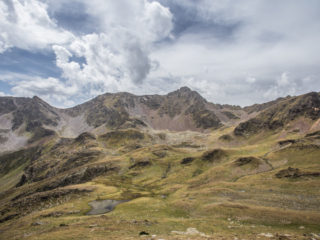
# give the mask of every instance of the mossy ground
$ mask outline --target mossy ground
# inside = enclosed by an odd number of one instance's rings
[[[281,135],[265,134],[250,139],[238,138],[227,142],[218,140],[220,136],[231,132],[231,127],[210,133],[198,134],[181,135],[167,132],[166,144],[147,144],[137,149],[119,152],[100,158],[98,162],[110,161],[117,162],[122,169],[118,172],[100,176],[86,183],[73,186],[74,188],[87,189],[92,192],[71,195],[67,198],[53,200],[49,204],[26,215],[0,224],[0,239],[138,239],[141,230],[156,235],[156,239],[235,239],[265,239],[260,233],[272,233],[274,239],[282,239],[278,235],[289,234],[289,239],[310,239],[310,233],[320,233],[320,177],[303,177],[295,179],[277,178],[274,174],[285,168],[294,167],[304,170],[320,171],[320,148],[307,147],[314,143],[306,141],[305,147],[296,147],[292,145],[281,149],[277,144]],[[101,215],[87,217],[86,212],[90,210],[88,202],[101,199],[131,200],[117,206],[114,211]],[[222,149],[228,154],[219,162],[204,161],[202,157],[204,152],[216,148]],[[12,186],[21,169],[17,168],[14,172],[1,178],[0,186]],[[266,161],[265,165],[250,163],[238,167],[235,162],[239,157],[255,157],[261,161]],[[171,231],[186,231],[190,226],[205,234],[205,236],[176,235]],[[133,163],[142,159],[149,161],[149,165],[130,168]],[[200,147],[174,147],[179,142],[190,142]],[[181,159],[192,156],[195,160],[187,164],[181,164]],[[301,138],[298,134],[286,135],[286,138]],[[2,187],[2,193],[9,188]],[[105,146],[102,140],[100,146]]]

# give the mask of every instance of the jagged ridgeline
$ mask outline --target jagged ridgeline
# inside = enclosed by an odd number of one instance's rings
[[[217,129],[227,124],[233,123],[239,120],[241,116],[246,115],[246,112],[239,107],[213,104],[208,102],[196,92],[186,87],[184,87],[176,91],[163,96],[157,95],[138,96],[128,93],[105,94],[97,97],[90,101],[72,108],[66,109],[56,109],[37,97],[28,98],[0,97],[1,142],[3,150],[13,150],[47,137],[55,136],[56,134],[61,137],[76,137],[80,134],[87,131],[102,134],[111,129],[148,128],[159,130],[186,131],[186,130],[201,131],[208,129]]]
[[[185,87],[165,95],[152,95],[138,96],[128,93],[106,93],[73,108],[61,109],[53,107],[38,97],[28,98],[0,97],[0,239],[134,239],[148,235],[153,239],[234,239],[235,235],[239,239],[273,238],[278,239],[309,239],[318,237],[320,217],[320,117],[320,93],[313,92],[299,96],[280,98],[270,102],[244,107],[210,103],[194,90]]]

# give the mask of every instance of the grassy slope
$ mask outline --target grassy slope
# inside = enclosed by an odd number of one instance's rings
[[[194,227],[215,239],[231,239],[235,238],[256,239],[259,233],[289,234],[299,239],[309,239],[302,234],[320,233],[320,203],[319,177],[303,177],[296,179],[281,179],[274,177],[278,171],[290,167],[297,167],[303,170],[320,171],[320,150],[312,148],[299,148],[289,147],[281,149],[276,145],[280,135],[262,135],[249,139],[238,139],[228,142],[218,141],[219,136],[231,132],[230,128],[204,135],[189,135],[190,140],[173,133],[167,141],[180,139],[182,143],[187,140],[200,147],[172,147],[164,145],[147,145],[129,152],[125,151],[101,159],[98,161],[117,161],[122,168],[118,174],[112,174],[98,177],[89,182],[75,186],[76,188],[94,190],[90,192],[57,199],[21,218],[5,222],[0,225],[0,239],[136,239],[141,230],[165,239],[207,239],[199,235],[195,236],[174,235],[171,231],[185,231],[190,227]],[[87,203],[97,199],[133,199],[117,206],[115,210],[107,214],[96,216],[86,216],[85,214],[90,208]],[[202,159],[203,151],[220,147],[227,153],[227,157],[217,161],[209,162]],[[235,164],[236,159],[246,156],[258,157],[259,161],[240,166]],[[133,158],[135,162],[147,159],[152,164],[142,167],[128,168],[133,164]],[[16,176],[12,175],[1,178],[0,187],[6,182],[17,181]],[[185,165],[181,164],[182,159],[190,156],[195,158],[193,162]],[[43,224],[36,226],[30,225],[38,220]],[[292,134],[286,137],[297,138],[300,136]],[[165,152],[164,158],[156,153]],[[102,138],[99,145],[106,146]],[[64,223],[68,226],[59,226]]]

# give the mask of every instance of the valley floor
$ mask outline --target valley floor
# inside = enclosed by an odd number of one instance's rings
[[[111,152],[110,144],[101,139],[96,140],[99,144],[91,147],[104,153],[94,164],[112,163],[118,165],[118,170],[105,173],[83,182],[62,185],[57,188],[45,189],[41,192],[32,192],[34,188],[39,188],[40,182],[29,183],[17,188],[12,188],[19,180],[16,175],[22,176],[22,169],[17,168],[15,174],[9,173],[1,178],[0,184],[2,191],[0,197],[1,208],[0,239],[55,239],[168,239],[316,239],[320,239],[320,173],[320,148],[318,136],[305,137],[295,133],[289,134],[284,138],[279,134],[258,136],[248,139],[221,140],[223,135],[230,132],[229,128],[210,133],[190,133],[186,134],[166,133],[166,140],[148,144],[143,144],[135,149],[128,150],[128,141],[125,146],[113,146],[117,151]],[[92,200],[128,200],[121,203],[108,213],[95,215],[87,215],[91,208],[89,204]],[[29,195],[20,195],[29,192]]]

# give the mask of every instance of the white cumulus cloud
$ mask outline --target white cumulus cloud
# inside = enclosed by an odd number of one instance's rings
[[[25,79],[18,82],[20,83],[16,85],[11,89],[15,96],[24,96],[31,97],[36,95],[49,102],[55,102],[59,104],[64,107],[73,105],[74,101],[70,100],[69,97],[78,93],[78,88],[75,86],[68,86],[63,83],[57,79],[53,78],[49,78],[45,79],[41,78],[34,78],[32,79]]]
[[[10,82],[14,85],[11,92],[17,95],[24,95],[41,94],[41,89],[45,92],[52,91],[51,102],[60,103],[65,100],[60,96],[72,99],[74,95],[81,96],[85,99],[107,92],[137,90],[157,63],[152,61],[149,56],[154,43],[168,37],[173,27],[172,19],[173,17],[169,9],[164,7],[159,3],[155,1],[139,0],[135,1],[123,0],[113,1],[109,0],[105,1],[99,0],[86,1],[74,0],[74,2],[82,2],[86,7],[86,12],[98,21],[98,32],[84,35],[76,35],[59,27],[55,20],[50,18],[48,11],[48,6],[55,4],[55,1],[42,2],[37,0],[13,0],[0,3],[0,27],[4,30],[0,37],[0,53],[12,47],[16,47],[33,51],[41,49],[52,49],[56,56],[56,66],[62,70],[61,79],[51,78],[45,79],[34,76],[36,80],[27,80]],[[61,7],[68,1],[61,0],[56,3]],[[78,92],[62,90],[68,85],[72,90],[76,89]]]
[[[46,4],[36,0],[8,0],[0,2],[0,27],[1,31],[0,36],[0,53],[11,47],[16,47],[28,50],[42,49],[50,47],[51,44],[63,44],[68,42],[74,37],[71,33],[59,28],[53,20],[48,16]]]
[[[188,86],[200,92],[209,100],[214,102],[245,105],[266,101],[289,94],[294,95],[310,91],[319,91],[320,33],[320,4],[318,0],[301,1],[297,0],[279,0],[276,5],[270,1],[203,0],[195,1],[173,0],[42,0],[2,0],[0,4],[0,54],[11,48],[18,48],[34,52],[51,52],[57,57],[54,63],[61,72],[61,76],[33,76],[29,72],[27,77],[11,73],[10,77],[1,78],[4,74],[0,72],[0,79],[12,85],[12,93],[16,95],[49,95],[50,104],[70,106],[71,101],[78,103],[105,92],[129,91],[138,94],[166,93],[184,85]],[[86,27],[86,31],[81,32],[79,26],[74,33],[71,27],[66,30],[61,23],[57,12],[64,11],[63,18],[68,18],[68,8],[79,5],[80,16],[88,17],[91,28]]]
[[[178,20],[185,29],[177,34],[176,41],[165,43],[153,51],[151,57],[161,64],[157,71],[151,73],[150,77],[157,78],[168,76],[180,77],[182,85],[187,84],[203,93],[207,99],[215,102],[246,105],[270,100],[274,98],[289,94],[295,95],[311,91],[319,91],[320,87],[320,54],[319,56],[320,28],[320,1],[279,0],[276,5],[271,1],[254,1],[250,0],[238,1],[230,0],[224,1],[214,0],[185,1],[181,0],[159,0],[180,10],[176,13],[184,16]],[[182,79],[196,79],[190,83]],[[208,92],[214,87],[214,94]],[[204,65],[207,70],[205,75],[203,71]],[[199,88],[198,81],[204,82]],[[308,84],[302,79],[310,79]],[[188,18],[189,14],[194,20]]]

